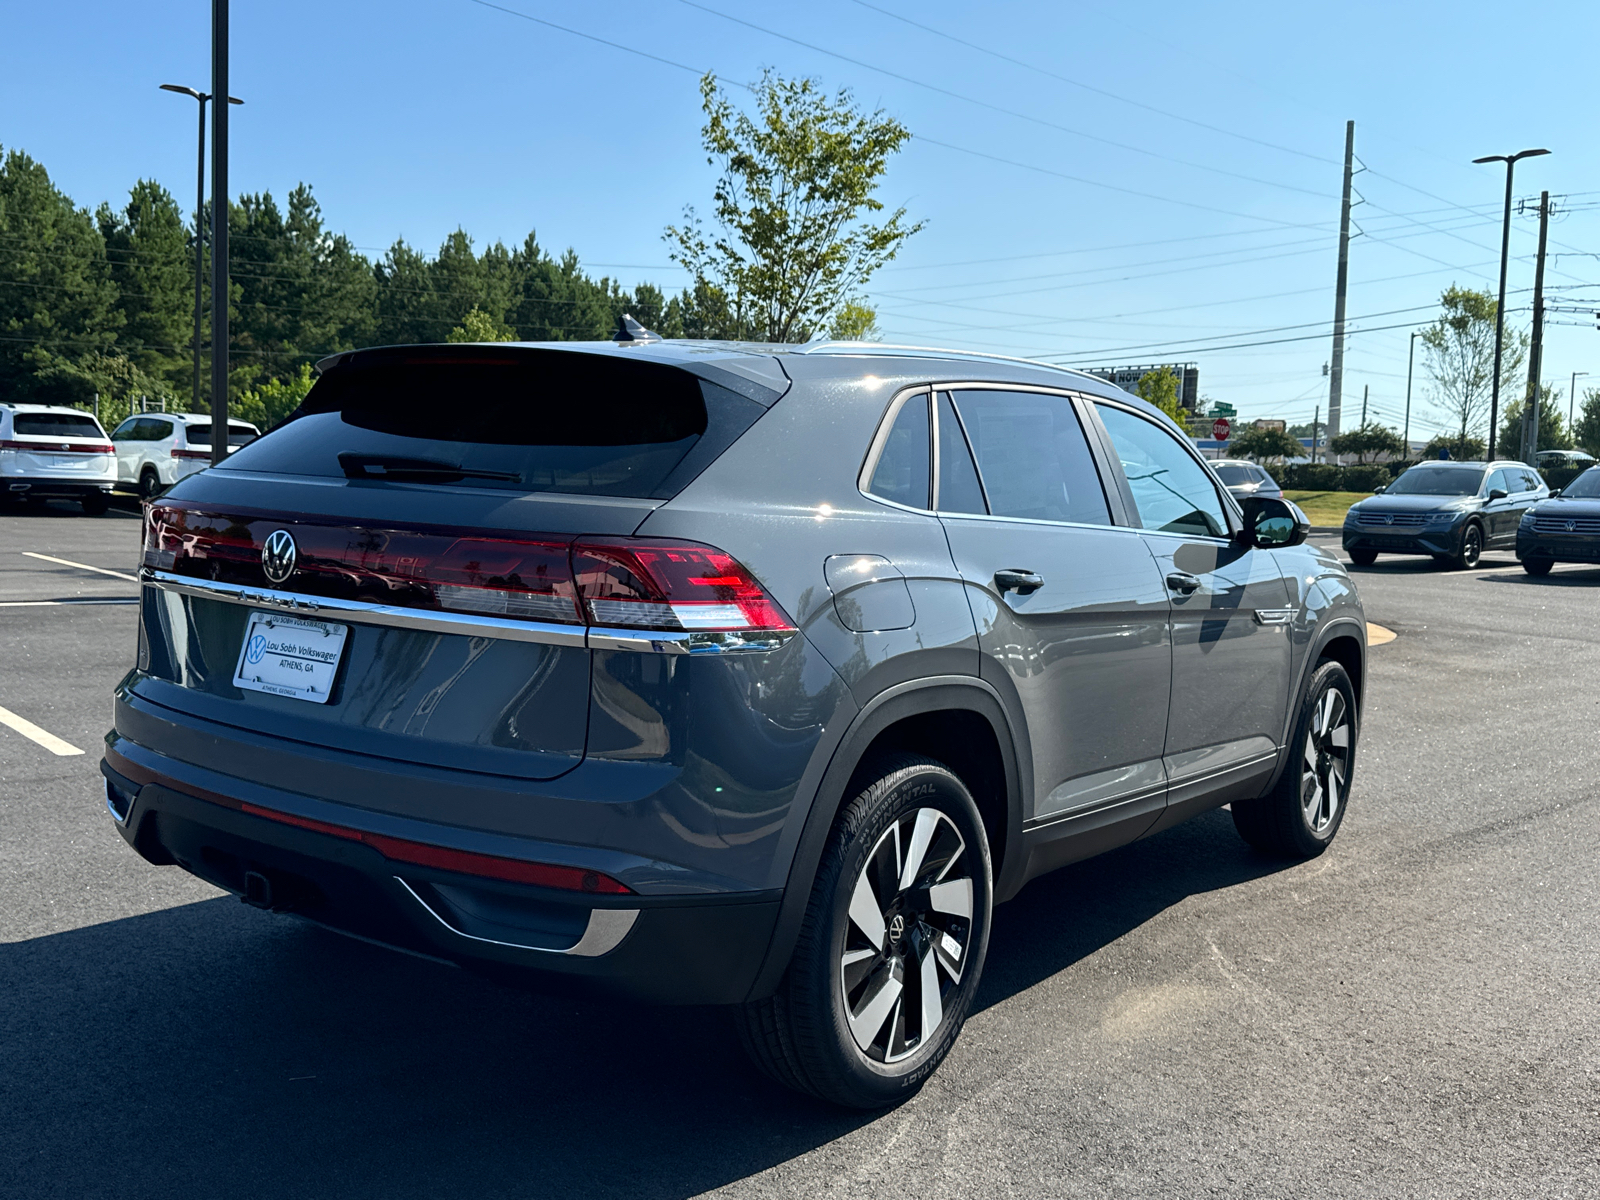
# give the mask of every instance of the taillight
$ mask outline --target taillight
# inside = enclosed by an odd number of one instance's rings
[[[431,582],[439,607],[459,611],[563,623],[581,622],[566,543],[523,542],[484,538],[459,538],[432,564],[420,564],[420,573]]]
[[[199,450],[191,449],[174,449],[170,452],[173,459],[184,460],[210,461],[212,457],[212,451],[208,448]]]
[[[28,450],[40,453],[61,453],[110,454],[114,453],[114,446],[110,444],[92,443],[71,443],[27,442],[12,440],[2,440],[0,444],[0,449],[9,450]]]
[[[590,623],[596,626],[661,630],[721,632],[794,629],[790,619],[741,564],[722,551],[707,546],[658,543],[642,538],[615,542],[578,542],[572,549],[573,574]]]

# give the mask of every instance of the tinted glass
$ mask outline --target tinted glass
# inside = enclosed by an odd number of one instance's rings
[[[1419,466],[1406,470],[1386,490],[1387,495],[1406,495],[1465,496],[1477,494],[1485,476],[1481,469]]]
[[[1490,474],[1484,488],[1485,495],[1496,488],[1509,493],[1516,490],[1515,482],[1509,479],[1507,471],[1503,469],[1497,469]]]
[[[559,351],[499,351],[480,346],[454,353],[409,351],[364,356],[326,372],[291,417],[231,455],[225,468],[297,475],[374,478],[390,474],[404,482],[567,494],[670,498],[720,454],[766,410],[755,401],[665,364],[601,355]]]
[[[1600,469],[1589,469],[1579,476],[1562,491],[1563,496],[1577,498],[1600,498]]]
[[[119,425],[111,435],[112,441],[133,440],[137,437],[138,418],[129,418]]]
[[[1222,503],[1207,472],[1170,434],[1151,422],[1118,408],[1097,404],[1098,411],[1110,435],[1130,485],[1141,522],[1146,529],[1201,536],[1227,537],[1228,527]]]
[[[997,516],[1103,525],[1110,524],[1109,512],[1099,478],[1071,401],[1063,397],[1015,391],[961,391],[954,398],[975,453],[991,513]]]
[[[1255,470],[1247,465],[1235,463],[1218,463],[1213,465],[1217,474],[1226,485],[1239,485],[1257,482],[1259,477]]]
[[[100,439],[104,436],[93,417],[51,413],[19,413],[14,416],[14,433],[21,436],[70,437]]]
[[[931,485],[931,435],[927,396],[913,396],[903,403],[878,459],[868,490],[879,497],[919,509],[928,508]]]
[[[987,509],[976,469],[967,443],[948,393],[939,393],[938,400],[939,492],[937,507],[942,511],[979,514],[987,513]]]
[[[207,446],[211,445],[213,425],[209,424],[190,424],[185,429],[186,444],[194,446]],[[247,425],[229,422],[229,444],[236,447],[245,444],[257,436],[257,432]]]
[[[1528,468],[1518,470],[1522,481],[1521,486],[1516,490],[1527,491],[1538,491],[1543,485],[1543,478],[1535,471]]]
[[[142,438],[149,440],[164,440],[172,435],[174,431],[173,423],[169,421],[146,418],[143,423],[144,427],[141,433]]]

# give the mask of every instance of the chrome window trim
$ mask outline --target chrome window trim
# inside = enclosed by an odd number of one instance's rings
[[[873,437],[857,479],[858,492],[868,500],[903,511],[930,516],[932,509],[905,505],[870,492],[870,483],[891,431],[905,403],[913,397],[920,396],[929,404],[930,430],[930,503],[937,493],[933,488],[933,474],[936,469],[937,443],[935,428],[936,415],[931,400],[932,390],[928,385],[920,384],[896,394],[891,399]]]
[[[779,649],[795,636],[797,630],[667,631],[601,628],[417,609],[191,578],[145,567],[140,572],[143,585],[174,594],[258,607],[280,609],[320,619],[335,618],[363,624],[567,647],[672,654],[717,654],[735,652],[765,652]]]
[[[580,957],[600,957],[615,949],[630,933],[639,915],[640,909],[595,908],[590,910],[589,920],[582,935],[574,945],[562,950],[480,937],[466,933],[452,925],[431,906],[402,878],[395,876],[395,880],[425,911],[454,936],[481,943],[541,953]]]

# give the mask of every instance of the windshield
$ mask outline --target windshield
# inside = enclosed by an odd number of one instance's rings
[[[1564,497],[1577,498],[1600,498],[1600,468],[1591,468],[1578,477],[1561,492]]]
[[[1230,464],[1224,463],[1215,465],[1216,472],[1225,485],[1237,485],[1258,482],[1253,468],[1240,464]]]
[[[1455,468],[1418,466],[1405,471],[1385,492],[1390,495],[1472,496],[1477,494],[1484,477],[1482,470]]]

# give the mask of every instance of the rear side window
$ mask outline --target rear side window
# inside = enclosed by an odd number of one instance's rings
[[[948,393],[940,393],[937,402],[939,460],[938,510],[946,512],[984,514],[988,511],[971,452]]]
[[[363,356],[329,370],[286,421],[229,457],[227,469],[587,495],[670,499],[766,411],[756,402],[670,365],[574,352],[532,350],[510,354],[476,351],[459,355],[405,353]]]
[[[1071,402],[1065,397],[1027,392],[974,390],[957,392],[954,400],[975,454],[991,513],[995,516],[1102,525],[1111,524],[1106,499],[1082,429]]]
[[[185,427],[186,444],[193,446],[211,446],[213,425],[208,424],[191,424]],[[256,431],[246,424],[229,422],[229,446],[241,446],[258,436]]]
[[[906,400],[897,415],[878,458],[868,489],[872,495],[914,508],[925,509],[929,507],[931,484],[931,433],[927,395],[915,395]]]
[[[71,437],[88,437],[98,439],[105,437],[98,424],[92,417],[69,414],[45,413],[19,413],[14,414],[14,434],[21,436]]]

